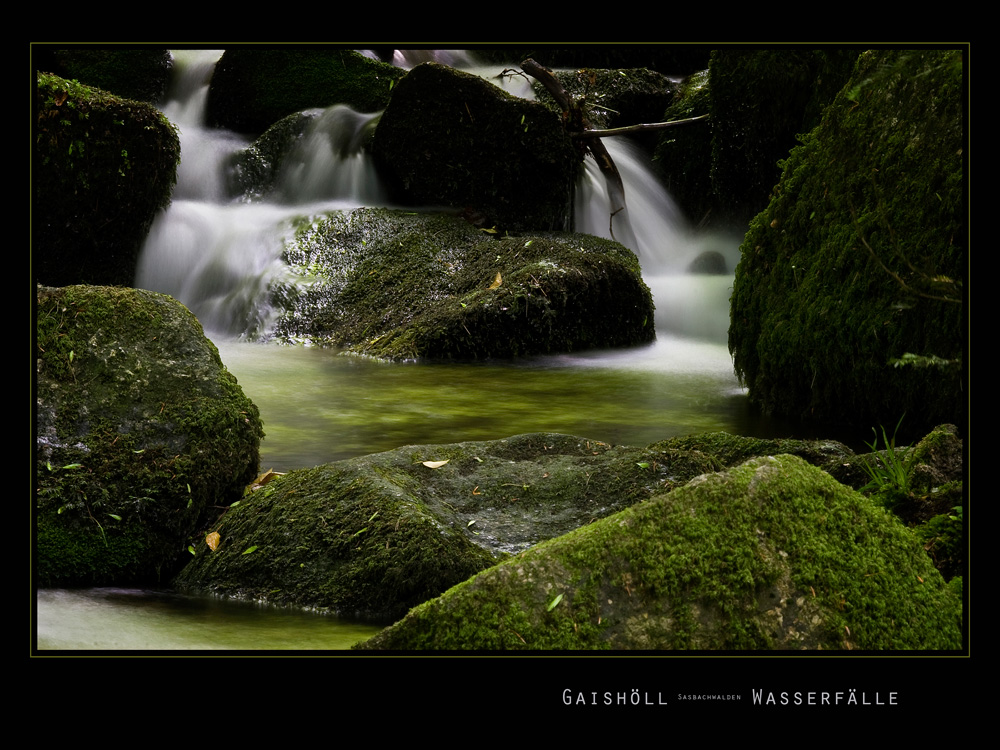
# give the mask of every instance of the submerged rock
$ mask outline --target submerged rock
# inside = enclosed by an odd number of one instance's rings
[[[241,495],[244,486],[256,475],[262,427],[256,406],[248,400],[191,313],[171,297],[142,290],[80,286],[55,289],[37,287],[36,495],[32,498],[37,520],[37,580],[41,586],[94,585],[167,581],[185,560],[190,535]]]
[[[915,537],[889,513],[795,456],[758,457],[726,472],[706,476],[528,550],[493,567],[419,607],[357,648],[391,650],[652,650],[950,650],[962,648],[960,597],[944,583]]]
[[[355,353],[387,359],[474,359],[523,356],[635,345],[651,342],[655,337],[652,296],[641,277],[636,254],[617,243],[583,234],[546,233],[506,237],[483,231],[455,216],[360,208],[349,213],[330,213],[304,225],[283,253],[294,280],[275,291],[275,306],[284,311],[272,327],[272,334],[280,339],[337,346]]]

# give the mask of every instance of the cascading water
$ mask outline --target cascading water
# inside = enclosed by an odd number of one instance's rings
[[[233,155],[248,146],[248,142],[235,134],[203,126],[210,73],[221,52],[186,53],[176,59],[179,82],[162,111],[178,125],[183,153],[172,205],[155,220],[139,261],[136,286],[170,294],[190,308],[209,332],[230,336],[253,335],[265,330],[271,313],[267,298],[269,286],[287,272],[279,257],[293,218],[311,212],[383,204],[381,189],[370,162],[361,154],[358,139],[374,115],[362,115],[342,106],[304,113],[312,119],[297,147],[286,160],[275,191],[267,200],[252,201],[232,197]]]
[[[182,158],[172,205],[155,221],[140,259],[136,286],[172,294],[187,305],[210,332],[228,336],[257,335],[268,325],[267,287],[286,272],[279,255],[292,218],[320,211],[386,204],[372,161],[360,149],[362,133],[377,115],[356,113],[344,105],[303,113],[312,120],[292,153],[284,161],[276,189],[262,201],[231,197],[232,156],[249,144],[238,135],[202,126],[209,78],[220,51],[177,53],[177,83],[162,111],[180,127]],[[606,144],[622,176],[628,208],[609,221],[609,203],[602,175],[592,159],[585,160],[575,200],[575,230],[620,241],[637,253],[657,304],[657,328],[661,335],[671,332],[723,342],[728,325],[728,298],[732,275],[693,278],[684,271],[704,247],[707,238],[693,234],[669,196],[659,183],[639,150],[620,139],[606,139]],[[736,267],[736,243],[714,240],[715,250],[723,252],[730,272]],[[397,50],[396,62],[408,66],[422,62],[429,52],[413,57]],[[452,62],[471,63],[467,55],[451,52]]]

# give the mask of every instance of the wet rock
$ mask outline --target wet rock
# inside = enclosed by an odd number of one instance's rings
[[[282,311],[270,334],[287,341],[305,341],[344,348],[352,352],[387,359],[439,359],[468,360],[495,357],[514,357],[643,344],[655,339],[652,297],[641,276],[635,253],[614,242],[582,234],[542,233],[503,236],[483,231],[458,216],[360,208],[349,213],[330,213],[304,224],[283,255],[291,270],[289,281],[275,288],[274,303]]]

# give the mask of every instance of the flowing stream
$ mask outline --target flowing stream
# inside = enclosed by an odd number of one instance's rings
[[[135,286],[172,294],[196,314],[248,396],[259,406],[267,435],[261,446],[262,468],[286,471],[405,445],[495,439],[532,431],[563,432],[617,444],[641,445],[679,435],[722,430],[747,435],[772,434],[777,428],[752,416],[734,373],[726,343],[729,300],[740,238],[693,233],[649,168],[642,153],[611,138],[607,144],[624,179],[629,214],[615,218],[615,237],[637,252],[656,303],[657,342],[646,347],[474,364],[379,363],[316,348],[249,343],[244,333],[266,328],[270,313],[261,294],[271,279],[285,272],[280,256],[287,219],[306,213],[384,204],[376,174],[357,148],[343,157],[330,150],[331,135],[348,144],[372,116],[339,106],[317,115],[282,177],[276,199],[231,202],[226,196],[224,163],[228,155],[248,144],[240,135],[202,127],[209,75],[221,52],[176,52],[177,81],[162,111],[181,129],[182,159],[172,205],[155,221],[141,258]],[[310,614],[147,591],[98,589],[89,591],[43,591],[38,594],[38,646],[45,649],[216,649],[345,648],[378,628]],[[597,167],[589,160],[576,194],[576,230],[608,237],[608,199]],[[684,269],[705,250],[725,258],[728,275],[692,275]]]

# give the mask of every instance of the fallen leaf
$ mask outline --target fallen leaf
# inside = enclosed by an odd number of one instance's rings
[[[421,462],[425,466],[434,469],[439,468],[449,462],[449,460],[445,460],[441,461],[427,461]]]
[[[207,535],[205,540],[207,544],[213,552],[217,549],[219,543],[221,538],[218,532],[212,532]]]
[[[489,289],[494,289],[498,287],[502,284],[502,275],[498,271],[494,280],[488,288]]]

